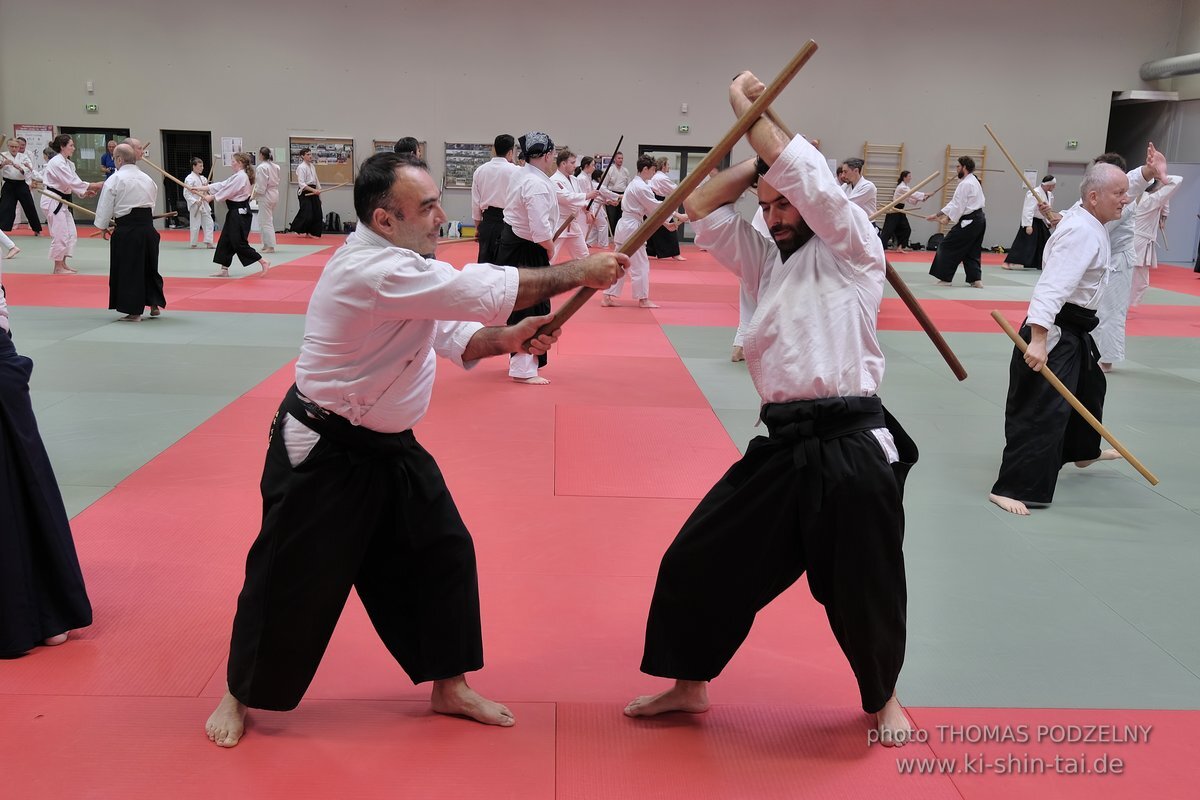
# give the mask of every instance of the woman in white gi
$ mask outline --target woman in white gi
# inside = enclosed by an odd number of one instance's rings
[[[209,183],[204,174],[205,161],[195,156],[191,161],[192,171],[185,179],[185,184],[192,188],[184,192],[189,216],[190,231],[189,242],[191,250],[196,248],[199,234],[203,229],[203,241],[208,249],[214,248],[214,227],[211,209],[205,197]]]
[[[646,247],[647,255],[662,259],[667,258],[679,261],[687,260],[680,253],[677,231],[679,224],[676,218],[670,218],[650,237]],[[655,160],[656,171],[648,181],[656,200],[663,200],[673,193],[678,186],[668,175],[669,163],[667,158],[661,157]]]
[[[264,146],[259,151],[260,159],[255,167],[254,196],[258,205],[258,218],[264,253],[274,253],[276,249],[276,239],[273,215],[279,199],[280,169],[273,159],[272,151]]]
[[[254,172],[250,168],[250,156],[245,153],[235,153],[232,159],[233,175],[229,178],[210,185],[207,200],[226,200],[227,213],[213,260],[222,267],[210,277],[229,277],[228,269],[235,254],[244,267],[258,262],[263,275],[271,266],[260,254],[249,245],[248,238],[251,223],[249,203],[254,183]]]
[[[55,153],[46,166],[43,179],[46,191],[68,202],[77,193],[83,197],[91,197],[98,193],[103,182],[88,183],[78,177],[75,165],[69,158],[75,153],[75,143],[69,135],[61,134],[52,141],[50,147]],[[53,197],[43,194],[40,204],[47,217],[47,223],[51,235],[50,258],[54,263],[53,274],[76,274],[76,270],[67,265],[66,259],[74,255],[77,232],[71,209]]]
[[[638,174],[630,181],[623,194],[621,203],[622,213],[614,233],[614,244],[618,250],[637,230],[645,219],[656,212],[661,203],[656,197],[649,183],[656,169],[655,160],[650,155],[641,155],[637,161]],[[645,245],[630,255],[630,266],[627,274],[632,277],[632,293],[641,308],[658,308],[649,298],[649,260]],[[612,307],[618,305],[617,301],[627,276],[623,274],[602,296],[601,306]],[[676,213],[676,219],[681,222],[687,222],[686,214]]]
[[[1157,238],[1162,221],[1166,219],[1169,198],[1183,181],[1181,176],[1169,175],[1166,182],[1157,182],[1136,201],[1134,213],[1134,242],[1135,266],[1129,302],[1129,309],[1139,305],[1150,283],[1150,270],[1157,267]]]

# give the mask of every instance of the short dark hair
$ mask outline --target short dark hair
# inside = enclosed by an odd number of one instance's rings
[[[1127,163],[1125,158],[1120,154],[1113,152],[1106,152],[1095,158],[1092,163],[1107,163],[1118,167],[1123,171],[1127,171]]]
[[[202,159],[198,157],[193,157],[190,161],[191,166],[202,165],[204,163]]]
[[[591,176],[592,180],[599,182],[602,178],[604,174],[601,169],[598,168],[592,171]]]
[[[411,154],[382,152],[373,155],[364,161],[354,182],[353,193],[355,213],[359,220],[365,224],[369,223],[376,208],[387,208],[391,189],[396,179],[396,170],[402,167],[410,167],[427,170],[427,163]]]
[[[263,159],[268,161],[273,160],[273,154],[269,147],[264,146],[259,149],[259,154]]]
[[[656,167],[657,165],[656,159],[652,156],[648,154],[643,154],[638,157],[636,164],[636,168],[639,173],[644,169],[651,167]]]
[[[311,148],[305,147],[299,151],[298,155],[302,157],[307,154],[311,153]]]
[[[853,169],[861,173],[862,169],[865,164],[864,160],[859,158],[851,158],[846,160],[842,163],[848,168]]]
[[[556,165],[562,166],[560,165],[576,156],[573,152],[566,148],[557,151],[556,160]]]
[[[396,141],[394,148],[394,153],[399,154],[409,154],[416,155],[419,148],[419,141],[414,137],[404,137]]]
[[[49,147],[56,153],[60,153],[62,148],[68,143],[72,141],[72,137],[67,134],[60,134],[51,141]]]
[[[515,139],[512,135],[506,134],[502,134],[495,137],[494,142],[494,150],[497,157],[504,157],[515,148]]]
[[[964,155],[959,157],[957,160],[958,164],[966,168],[968,172],[973,173],[977,167],[974,160],[972,157]]]

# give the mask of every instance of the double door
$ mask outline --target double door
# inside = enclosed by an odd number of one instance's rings
[[[75,143],[75,151],[72,157],[79,179],[90,183],[103,181],[106,177],[101,168],[101,158],[107,151],[108,140],[120,143],[130,136],[129,128],[85,127],[59,126],[59,133],[70,135]],[[76,196],[72,202],[94,211],[99,197],[83,198]],[[85,218],[77,221],[88,222],[91,218],[86,215],[81,215]]]

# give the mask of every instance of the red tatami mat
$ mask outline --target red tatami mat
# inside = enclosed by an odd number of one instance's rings
[[[259,800],[266,798],[322,798],[454,800],[552,800],[555,796],[555,707],[550,704],[513,704],[518,725],[503,730],[431,713],[426,702],[309,701],[288,714],[256,713],[249,733],[255,746],[222,750],[209,743],[202,727],[212,704],[209,699],[98,697],[9,697],[0,702],[0,739],[5,749],[1,796],[15,800],[58,798],[108,800],[207,800],[219,796]]]
[[[740,455],[711,409],[643,408],[559,405],[557,409],[555,440],[555,493],[559,495],[579,495],[629,497],[701,498]]]

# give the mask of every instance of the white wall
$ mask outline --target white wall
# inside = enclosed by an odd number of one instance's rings
[[[907,144],[907,168],[920,177],[940,168],[945,145],[989,146],[988,166],[1005,166],[982,127],[989,121],[1024,167],[1043,173],[1049,160],[1084,160],[1104,149],[1111,91],[1144,87],[1136,73],[1142,61],[1174,55],[1182,38],[1200,39],[1200,31],[1179,31],[1184,3],[1193,10],[1197,0],[1139,0],[1136,25],[1126,25],[1130,0],[1026,0],[966,4],[953,0],[848,0],[822,4],[790,0],[747,0],[733,4],[707,0],[656,7],[632,0],[595,4],[546,4],[530,7],[447,0],[439,4],[298,0],[257,15],[249,4],[224,0],[195,4],[58,1],[51,5],[5,1],[0,8],[0,124],[9,131],[13,122],[120,126],[156,143],[161,129],[210,129],[214,137],[238,135],[250,149],[304,132],[356,137],[359,153],[368,153],[372,139],[412,135],[429,141],[432,171],[440,176],[443,141],[489,141],[498,133],[541,129],[583,153],[607,149],[623,132],[626,152],[636,152],[638,143],[713,145],[732,122],[725,91],[733,74],[748,67],[765,79],[773,76],[808,37],[822,48],[775,106],[796,130],[821,138],[827,155],[843,158],[860,153],[864,140]],[[986,176],[990,244],[1008,244],[1016,228],[1022,189],[1012,173]],[[448,190],[445,204],[453,219],[469,216],[466,192]],[[326,198],[326,207],[351,217],[348,190]],[[72,39],[52,40],[41,34],[51,25]],[[918,221],[914,236],[925,239],[933,227]],[[87,102],[99,103],[100,114],[84,114]],[[1064,149],[1068,138],[1080,141],[1077,152]],[[691,133],[679,135],[675,126],[686,121]],[[87,79],[95,80],[95,95],[84,92]],[[734,158],[750,155],[742,143]]]

